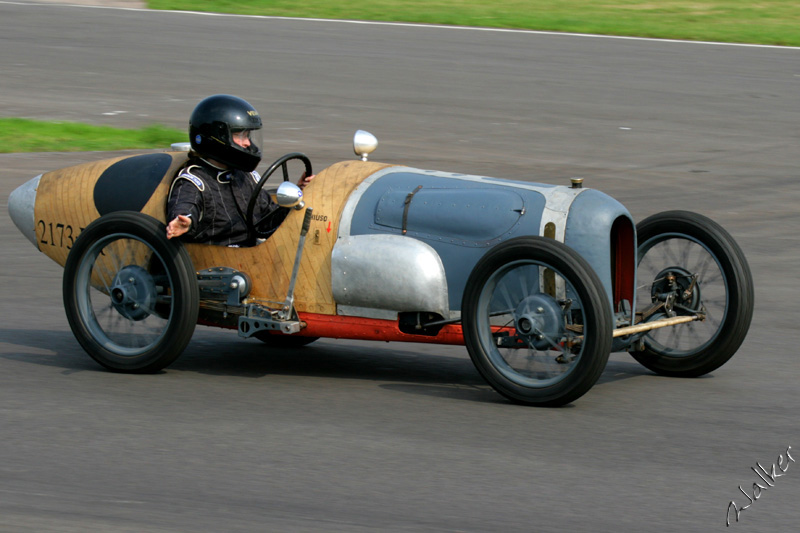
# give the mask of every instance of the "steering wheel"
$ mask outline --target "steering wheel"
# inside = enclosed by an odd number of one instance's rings
[[[278,168],[282,168],[283,176],[283,181],[289,181],[287,162],[296,159],[302,161],[305,167],[305,175],[309,176],[313,175],[311,163],[309,159],[304,153],[294,152],[282,156],[273,163],[262,176],[255,188],[248,204],[245,221],[247,225],[248,233],[248,240],[255,242],[256,228],[264,219],[257,221],[253,220],[255,208],[260,194],[266,182]]]

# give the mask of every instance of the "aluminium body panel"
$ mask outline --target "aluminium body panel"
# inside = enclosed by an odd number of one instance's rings
[[[603,284],[612,310],[612,317],[618,310],[614,308],[613,295],[614,271],[613,228],[618,219],[625,219],[631,226],[636,227],[633,219],[627,209],[618,201],[600,191],[589,189],[575,200],[571,206],[569,215],[566,221],[564,242],[579,253],[591,265]],[[632,295],[631,304],[635,303],[635,263],[631,269],[633,273],[632,279],[619,280],[630,285],[629,291]],[[623,259],[635,262],[635,253]],[[636,250],[636,243],[629,243],[632,250]]]
[[[431,246],[419,240],[391,234],[371,234],[367,235],[353,235],[337,240],[331,256],[331,272],[333,295],[339,306],[339,314],[352,314],[351,308],[379,309],[397,311],[424,311],[438,314],[443,317],[449,317],[446,277],[443,264],[439,256]]]
[[[515,237],[544,234],[546,225],[550,224],[552,236],[579,251],[598,272],[611,298],[610,234],[612,225],[618,216],[630,216],[621,204],[609,196],[593,190],[401,167],[389,167],[370,176],[351,196],[344,209],[339,230],[339,239],[360,235],[394,235],[400,238],[420,240],[430,246],[441,259],[446,277],[447,291],[451,316],[460,314],[463,293],[470,273],[481,257],[497,244]],[[588,193],[586,202],[578,200]]]

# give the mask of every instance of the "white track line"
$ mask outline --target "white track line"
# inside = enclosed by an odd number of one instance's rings
[[[695,44],[703,45],[790,50],[797,51],[800,47],[756,44],[668,39],[576,33],[515,29],[461,26],[414,23],[311,18],[218,13],[172,10],[154,10],[143,8],[123,7],[103,5],[74,4],[55,2],[38,3],[34,2],[17,2],[5,0],[0,0],[0,4],[30,6],[49,6],[72,7],[94,9],[106,9],[138,12],[191,15],[195,16],[228,17],[288,21],[335,23],[380,26],[386,26],[484,32],[558,36],[637,41],[664,43]]]

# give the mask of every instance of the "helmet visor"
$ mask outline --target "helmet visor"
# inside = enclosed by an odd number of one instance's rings
[[[262,146],[262,129],[237,129],[235,130],[231,130],[231,146],[253,154],[260,154]]]

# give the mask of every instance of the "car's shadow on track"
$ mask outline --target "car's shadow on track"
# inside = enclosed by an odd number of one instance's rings
[[[217,332],[213,330],[199,330],[183,354],[170,366],[154,376],[186,373],[247,378],[264,378],[272,375],[287,376],[353,379],[375,382],[383,389],[413,394],[489,403],[509,403],[483,380],[470,360],[465,348],[461,347],[371,342],[345,342],[323,339],[305,347],[293,348],[274,348],[254,339],[241,339],[231,332]],[[62,368],[65,374],[87,371],[107,372],[84,353],[69,331],[0,330],[7,345],[0,358]],[[604,385],[631,378],[654,376],[652,372],[633,361],[610,360],[597,385]],[[26,348],[19,351],[14,346]]]
[[[5,345],[0,352],[0,358],[45,366],[49,366],[61,368],[67,373],[86,371],[102,370],[83,350],[69,331],[0,329],[0,336]]]
[[[628,358],[628,361],[623,361],[611,359],[609,360],[603,373],[595,385],[599,385],[606,384],[637,377],[656,376],[656,374],[641,365],[625,354],[612,354],[612,358]]]
[[[246,340],[223,333],[194,338],[185,352],[168,370],[188,371],[206,374],[257,378],[274,375],[353,379],[381,382],[383,387],[395,387],[399,384],[428,387],[438,385],[474,391],[485,389],[492,392],[475,369],[464,348],[394,343],[341,341],[322,339],[307,346],[295,348],[274,348],[254,339]]]

